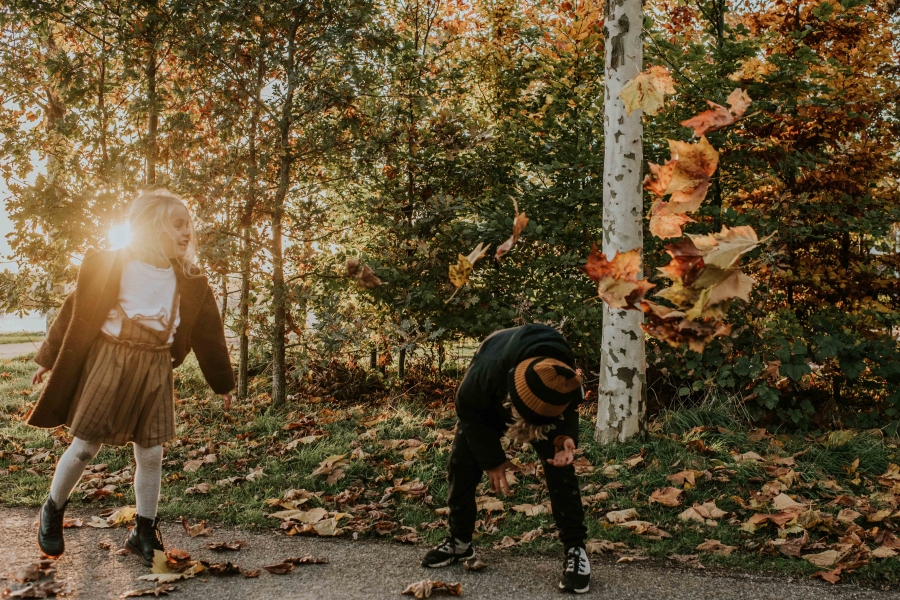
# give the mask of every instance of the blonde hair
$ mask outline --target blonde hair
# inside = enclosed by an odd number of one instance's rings
[[[185,257],[177,260],[185,274],[192,274],[195,269],[193,264],[196,259],[196,252],[195,231],[189,210],[180,196],[164,188],[155,189],[142,191],[130,206],[128,219],[132,234],[132,243],[138,238],[138,232],[150,230],[159,236],[166,235],[175,240],[177,235],[171,224],[171,215],[176,207],[181,206],[188,212],[191,236]],[[158,246],[151,249],[157,252],[162,256],[162,252]]]
[[[508,426],[505,436],[514,442],[519,443],[526,443],[538,440],[546,440],[548,432],[554,428],[557,424],[553,423],[543,425],[539,425],[528,422],[519,412],[508,398],[504,405],[510,412],[513,418],[513,422]]]

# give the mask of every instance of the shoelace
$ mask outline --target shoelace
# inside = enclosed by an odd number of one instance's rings
[[[583,558],[581,552],[573,552],[568,554],[567,559],[567,563],[566,572],[575,573],[581,573],[582,569],[582,564]]]
[[[460,554],[456,552],[458,545],[454,537],[449,535],[441,544],[437,549],[441,551],[450,553],[455,555]]]

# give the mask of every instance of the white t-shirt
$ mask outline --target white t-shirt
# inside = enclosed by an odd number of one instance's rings
[[[159,268],[133,259],[125,267],[122,274],[119,293],[119,303],[129,318],[135,320],[148,327],[165,332],[169,327],[173,298],[176,288],[176,279],[173,267]],[[122,317],[115,307],[109,314],[102,328],[103,332],[113,337],[118,337],[121,331]],[[173,343],[174,331],[180,321],[177,305],[175,311],[175,322],[168,343]]]

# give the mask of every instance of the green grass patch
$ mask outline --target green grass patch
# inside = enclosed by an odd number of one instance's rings
[[[292,488],[317,494],[303,508],[320,507],[350,515],[345,521],[362,536],[391,537],[404,531],[389,531],[390,523],[415,529],[424,543],[433,544],[446,535],[445,517],[435,511],[446,505],[446,470],[455,416],[449,404],[399,393],[368,404],[334,403],[322,398],[294,400],[283,410],[273,409],[264,393],[235,406],[229,416],[223,413],[220,399],[206,392],[195,362],[177,370],[179,438],[167,445],[160,511],[164,518],[208,519],[219,523],[264,528],[281,524],[267,515],[276,510],[266,500],[280,499]],[[844,432],[798,435],[764,432],[747,427],[722,404],[664,413],[644,437],[605,447],[593,442],[593,406],[583,406],[582,447],[591,467],[579,476],[584,496],[606,492],[609,496],[585,507],[589,538],[624,543],[630,551],[656,558],[697,553],[696,547],[709,538],[738,548],[731,556],[701,555],[703,565],[804,576],[820,570],[806,561],[781,555],[770,543],[786,532],[768,524],[750,532],[741,527],[754,513],[776,512],[759,495],[776,481],[786,480],[784,491],[825,515],[835,515],[844,505],[832,502],[843,495],[878,510],[899,500],[878,478],[898,457],[897,442],[873,432]],[[30,428],[23,422],[39,391],[29,385],[34,364],[26,359],[3,361],[0,394],[0,504],[37,507],[47,494],[55,462],[69,443],[63,430],[52,432]],[[550,514],[527,517],[511,507],[550,501],[541,476],[522,474],[503,511],[480,514],[477,544],[488,545],[541,528],[548,534],[556,533]],[[900,560],[875,560],[842,578],[877,585],[900,583]],[[648,502],[654,490],[675,485],[666,477],[685,470],[697,472],[695,485],[685,485],[680,507],[670,507]],[[639,520],[650,522],[672,536],[656,539],[607,522],[608,511],[636,508]],[[729,514],[713,525],[682,521],[677,517],[686,507],[711,501]],[[73,494],[72,505],[95,508],[133,503],[133,491],[127,482],[105,497],[90,503],[83,492]],[[110,473],[133,465],[131,448],[104,448],[94,463],[105,463]],[[562,549],[554,534],[506,549],[511,553],[557,553]],[[346,455],[347,463],[340,478],[312,474],[328,456]],[[877,523],[857,520],[868,547],[875,549],[871,530],[897,527],[891,516]],[[426,494],[407,496],[389,489],[417,479],[428,486]],[[834,544],[841,531],[810,528],[810,540]],[[509,453],[523,465],[538,460],[532,450],[512,448]],[[736,462],[736,455],[753,451],[768,460]],[[200,484],[211,484],[210,494],[188,494]],[[215,461],[190,468],[191,462],[214,455]],[[782,459],[791,466],[775,465],[775,456]]]
[[[13,344],[29,342],[33,342],[35,343],[40,342],[44,339],[45,335],[43,332],[12,332],[8,333],[0,333],[0,345],[5,344]]]

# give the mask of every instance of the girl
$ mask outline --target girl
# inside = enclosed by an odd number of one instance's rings
[[[133,443],[136,466],[134,486],[138,517],[125,546],[150,567],[155,550],[163,550],[157,515],[164,443],[175,437],[173,371],[193,349],[207,382],[223,399],[226,412],[229,408],[234,381],[222,323],[209,283],[189,261],[194,258],[193,228],[188,210],[177,195],[162,189],[142,193],[132,204],[129,215],[132,237],[131,245],[118,251],[87,252],[79,272],[75,291],[67,297],[35,359],[39,366],[32,383],[40,383],[49,370],[50,377],[27,423],[44,429],[67,425],[74,440],[58,462],[48,498],[40,511],[38,541],[42,553],[54,558],[64,553],[63,516],[69,497],[89,462],[96,456],[102,444],[121,445]]]

